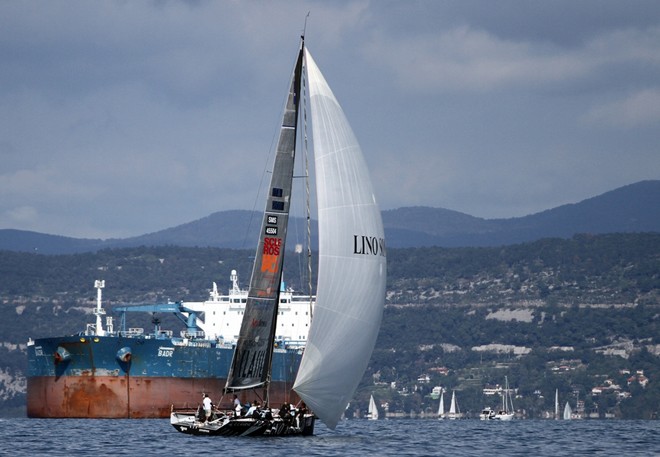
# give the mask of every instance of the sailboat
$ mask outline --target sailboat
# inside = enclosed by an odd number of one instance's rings
[[[444,419],[445,415],[444,406],[444,392],[445,391],[441,392],[439,405],[438,412],[438,419]]]
[[[370,420],[378,420],[379,418],[379,414],[377,406],[374,399],[373,395],[371,395],[370,398],[367,418]]]
[[[572,409],[568,401],[567,401],[564,408],[563,415],[563,419],[566,420],[570,420],[573,418],[572,415]]]
[[[497,420],[508,421],[513,419],[514,415],[514,411],[511,393],[508,382],[508,377],[505,376],[505,384],[502,395],[502,405],[500,409],[496,411],[490,407],[486,407],[479,413],[480,420]]]
[[[514,416],[514,412],[511,393],[509,387],[508,381],[508,377],[505,376],[505,388],[502,397],[502,408],[494,415],[493,419],[497,420],[506,421],[512,420]]]
[[[554,415],[555,420],[558,420],[560,417],[559,412],[560,408],[559,403],[559,398],[558,389],[556,389],[555,396]]]
[[[460,411],[460,409],[457,402],[456,397],[455,391],[452,391],[452,395],[449,412],[448,412],[446,417],[449,419],[459,419],[463,417],[463,415]]]
[[[377,338],[384,306],[387,267],[383,225],[365,161],[353,132],[338,102],[305,45],[303,35],[292,74],[281,124],[275,159],[242,323],[224,393],[262,390],[264,407],[259,415],[245,417],[229,411],[219,412],[208,421],[200,421],[194,413],[172,411],[170,422],[180,432],[198,435],[238,435],[247,436],[313,434],[315,418],[321,420],[330,430],[335,428],[363,376]],[[304,112],[305,94],[309,99],[314,157],[319,243],[316,300],[306,345],[293,387],[303,402],[296,411],[288,411],[285,404],[277,411],[269,405],[268,394],[290,203],[299,124],[307,125],[297,120]],[[351,350],[346,352],[345,341],[351,341]]]

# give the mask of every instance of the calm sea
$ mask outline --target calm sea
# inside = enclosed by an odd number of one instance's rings
[[[562,456],[660,456],[660,421],[579,421],[523,420],[506,423],[474,420],[447,421],[412,419],[382,420],[378,421],[354,420],[341,422],[334,432],[317,422],[315,436],[286,438],[197,437],[182,434],[174,430],[167,420],[68,420],[19,418],[15,419],[0,419],[0,455],[21,456],[26,455],[73,456],[84,455],[121,456],[199,456],[203,455],[230,456],[343,456],[354,455],[377,456]]]

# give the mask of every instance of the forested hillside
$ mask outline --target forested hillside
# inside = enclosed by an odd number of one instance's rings
[[[387,304],[378,342],[369,368],[350,412],[358,413],[372,391],[389,413],[420,414],[437,410],[437,386],[460,393],[462,408],[475,414],[488,403],[497,404],[497,400],[483,394],[484,387],[502,382],[505,374],[517,392],[516,407],[526,417],[543,417],[552,407],[555,388],[573,403],[581,402],[585,415],[650,418],[658,413],[660,398],[660,333],[657,326],[660,313],[660,234],[617,234],[541,240],[532,243],[494,248],[439,248],[389,249]],[[27,339],[76,333],[92,320],[89,312],[95,302],[94,279],[106,279],[104,299],[107,310],[118,304],[204,299],[215,280],[221,289],[228,289],[230,270],[237,269],[242,283],[246,285],[252,262],[253,251],[210,248],[142,247],[100,251],[96,253],[54,256],[0,251],[0,336],[0,409],[20,413],[25,403],[25,344]],[[307,279],[300,277],[302,258],[290,253],[284,280],[299,291]],[[179,328],[180,323],[163,319],[164,328]],[[150,327],[149,316],[135,326]]]

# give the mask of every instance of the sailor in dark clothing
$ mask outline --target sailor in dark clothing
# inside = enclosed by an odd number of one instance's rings
[[[292,424],[292,420],[293,418],[290,412],[290,408],[288,404],[287,403],[283,403],[279,410],[278,414],[285,424],[286,425],[288,426]]]

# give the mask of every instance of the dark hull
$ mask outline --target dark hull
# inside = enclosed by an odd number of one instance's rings
[[[242,418],[234,418],[227,420],[219,420],[208,422],[198,422],[193,420],[194,414],[187,414],[172,413],[171,419],[171,423],[176,430],[182,433],[199,436],[240,436],[244,437],[291,436],[306,436],[313,435],[315,422],[315,417],[311,414],[304,417],[300,426],[296,425],[287,425],[281,419],[277,418],[269,420],[264,419]]]
[[[27,417],[38,418],[168,418],[173,406],[179,408],[196,408],[201,401],[203,393],[208,393],[218,408],[231,408],[232,395],[222,396],[226,376],[233,352],[232,348],[208,346],[181,346],[168,339],[161,340],[112,337],[91,338],[68,337],[37,340],[34,345],[28,346]],[[297,403],[299,399],[291,390],[301,355],[293,352],[279,352],[274,355],[274,369],[270,392],[270,404]],[[131,359],[127,362],[118,359],[121,350],[127,347],[131,348]],[[242,402],[255,400],[252,392],[246,392]],[[61,351],[58,358],[58,348],[64,348],[66,353]]]

